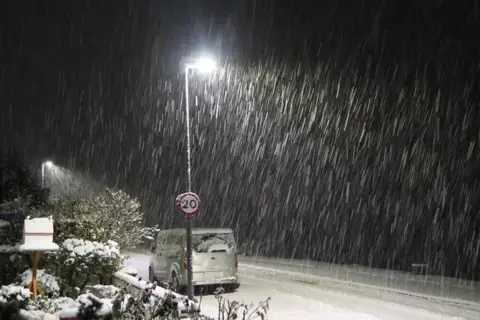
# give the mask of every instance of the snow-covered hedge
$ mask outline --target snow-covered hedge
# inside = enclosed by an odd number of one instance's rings
[[[110,280],[112,275],[123,266],[123,259],[119,251],[118,245],[111,240],[106,243],[102,243],[79,239],[66,239],[61,245],[59,250],[50,254],[47,259],[49,266],[60,279],[60,292],[62,296],[76,297],[88,284],[93,283],[107,284]]]
[[[6,303],[14,301],[18,302],[21,308],[25,308],[28,304],[30,300],[30,295],[31,295],[30,291],[22,286],[15,285],[8,285],[0,287],[0,302]]]
[[[145,236],[151,236],[151,230],[147,230],[143,228],[143,221],[144,215],[141,210],[139,201],[121,190],[117,190],[106,188],[105,192],[94,198],[79,198],[51,200],[51,202],[32,213],[32,216],[53,216],[55,232],[54,241],[60,243],[69,238],[77,238],[106,243],[109,239],[117,242],[122,249],[127,248],[132,248],[141,243]]]
[[[73,300],[67,297],[58,297],[58,292],[59,288],[55,277],[46,273],[42,270],[38,270],[39,276],[38,278],[41,288],[44,289],[45,296],[38,296],[36,301],[31,300],[31,291],[25,287],[31,282],[31,272],[25,272],[18,277],[18,283],[0,287],[0,302],[4,303],[15,302],[19,308],[27,310],[33,310],[35,311],[48,313],[52,314],[73,305]]]
[[[209,316],[203,315],[188,306],[188,301],[183,299],[178,295],[168,291],[162,298],[153,294],[156,289],[156,285],[152,284],[136,295],[129,294],[125,289],[120,290],[115,299],[108,299],[100,298],[91,294],[86,294],[79,297],[76,301],[76,306],[72,308],[64,310],[56,314],[62,317],[78,317],[79,319],[98,320],[114,319],[123,320],[134,320],[138,319],[147,320],[179,320],[188,314],[188,319],[195,320],[213,320],[212,316],[227,320],[265,320],[269,309],[269,304],[270,298],[257,304],[248,304],[235,301],[231,301],[224,298],[222,289],[219,289],[214,293],[218,303],[218,313]],[[190,310],[185,314],[179,314],[182,309]]]
[[[53,320],[59,317],[77,317],[84,320],[106,320],[110,319],[125,320],[133,320],[137,319],[148,320],[179,320],[183,317],[180,311],[186,311],[190,320],[213,320],[212,316],[216,315],[205,316],[198,312],[199,304],[173,292],[158,287],[153,283],[147,283],[143,289],[134,294],[128,292],[128,287],[122,289],[110,285],[106,286],[98,285],[90,286],[86,288],[87,293],[81,294],[74,300],[67,297],[50,297],[39,296],[36,302],[30,300],[31,294],[27,289],[16,285],[5,286],[0,289],[0,320]],[[218,302],[218,319],[231,319],[256,320],[265,319],[269,306],[269,298],[257,305],[226,300],[222,295],[224,289],[217,289],[215,295]]]

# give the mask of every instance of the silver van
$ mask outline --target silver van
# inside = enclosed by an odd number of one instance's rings
[[[239,287],[238,270],[238,260],[236,252],[236,245],[232,229],[192,229],[192,254],[193,286],[207,286],[214,285],[227,287],[227,290],[234,290]],[[149,281],[168,282],[173,290],[177,292],[183,292],[187,285],[187,274],[186,229],[171,229],[161,231],[151,249],[153,255],[150,261],[149,270]]]

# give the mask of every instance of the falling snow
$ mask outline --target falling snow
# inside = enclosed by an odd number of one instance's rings
[[[411,263],[427,263],[432,274],[479,279],[480,269],[480,181],[479,86],[478,40],[469,30],[479,30],[479,5],[451,5],[439,0],[427,8],[421,1],[408,7],[379,1],[377,6],[353,1],[322,1],[314,5],[249,0],[199,6],[188,2],[154,1],[144,5],[122,0],[113,7],[107,2],[90,2],[83,8],[68,4],[23,5],[0,13],[1,42],[0,95],[2,151],[13,150],[38,169],[43,160],[52,158],[61,172],[47,168],[44,181],[56,196],[66,193],[94,193],[98,185],[116,186],[140,200],[149,225],[159,224],[161,229],[183,226],[183,219],[173,201],[178,194],[187,191],[184,76],[180,63],[181,57],[207,53],[218,60],[219,70],[207,76],[193,71],[190,76],[190,101],[193,189],[202,199],[202,210],[194,220],[194,226],[234,228],[239,247],[251,255],[290,257],[410,271]]]

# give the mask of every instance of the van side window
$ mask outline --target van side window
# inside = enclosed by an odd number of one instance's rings
[[[181,246],[183,243],[183,236],[180,234],[169,234],[166,238],[165,246],[170,246],[168,247],[175,246],[173,247]]]
[[[161,251],[162,251],[164,242],[165,242],[165,234],[159,234],[157,240],[155,251],[157,253]]]

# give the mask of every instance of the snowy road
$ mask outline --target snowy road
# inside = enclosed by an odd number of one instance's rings
[[[379,295],[375,296],[368,292],[354,292],[348,290],[289,281],[279,281],[264,279],[261,273],[243,272],[241,263],[238,270],[242,275],[241,287],[237,292],[225,294],[225,299],[256,303],[271,296],[269,319],[280,320],[348,319],[359,320],[397,320],[401,319],[418,320],[439,319],[443,320],[480,319],[480,313],[463,308],[459,308],[420,300],[416,298],[409,299],[404,297]],[[149,255],[136,253],[128,253],[132,257],[127,261],[127,265],[136,269],[142,277],[147,278]],[[216,300],[212,295],[203,297],[202,306],[203,313],[212,316],[216,316]],[[248,269],[249,265],[243,265],[244,270]]]

